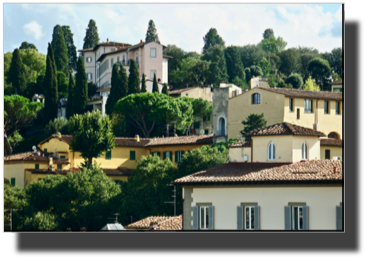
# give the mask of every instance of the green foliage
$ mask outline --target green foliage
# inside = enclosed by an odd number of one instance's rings
[[[96,95],[96,94],[98,90],[98,86],[93,82],[88,82],[88,98],[90,98]]]
[[[68,93],[68,99],[66,111],[66,117],[69,118],[74,115],[74,98],[75,84],[75,80],[71,72],[69,76]]]
[[[169,95],[168,88],[167,84],[165,83],[164,83],[161,93],[167,95]]]
[[[269,87],[274,88],[276,87],[276,80],[274,76],[272,76],[268,84]]]
[[[106,105],[106,112],[109,116],[112,113],[113,109],[113,108],[116,103],[120,98],[118,82],[119,80],[119,72],[117,64],[115,63],[112,68],[111,81],[111,85],[110,92]]]
[[[77,114],[70,118],[68,128],[69,131],[72,135],[72,141],[70,145],[73,150],[80,152],[86,163],[91,167],[93,158],[97,158],[103,155],[109,150],[115,147],[115,142],[114,135],[112,131],[112,125],[109,116],[102,117],[102,113],[97,110],[92,112],[87,112],[82,115],[77,115]]]
[[[82,57],[80,56],[78,60],[76,78],[74,93],[74,106],[73,113],[76,114],[84,114],[87,108],[88,98],[88,87],[87,76],[85,70],[84,62]]]
[[[127,72],[126,71],[126,70],[122,64],[123,63],[120,63],[119,74],[118,83],[117,83],[119,91],[118,90],[119,98],[120,99],[128,95],[128,81],[129,81]]]
[[[47,136],[51,136],[53,134],[57,134],[55,133],[59,132],[62,134],[68,134],[68,128],[69,120],[64,117],[58,117],[48,123],[45,129],[45,133]]]
[[[11,186],[11,185],[8,179],[4,179],[4,209],[21,209],[28,205],[27,204],[26,194],[24,189],[17,186]],[[12,230],[16,230],[18,225],[20,224],[20,216],[22,213],[22,211],[12,211]],[[10,230],[10,211],[6,211],[4,214],[4,230]]]
[[[309,77],[306,81],[303,87],[303,90],[316,91],[320,91],[320,86],[315,83],[311,77],[310,75]]]
[[[251,79],[251,73],[250,68],[245,68],[245,79],[248,84]]]
[[[270,64],[265,57],[263,57],[259,64],[259,68],[260,67],[262,71],[264,76],[269,76],[270,74],[271,67]]]
[[[146,86],[146,82],[145,75],[143,72],[142,76],[141,89],[142,94],[143,92],[147,92]]]
[[[281,52],[279,55],[281,61],[280,72],[284,73],[285,75],[289,75],[292,73],[297,72],[300,70],[301,66],[300,56],[299,51],[295,48],[291,48]]]
[[[146,35],[145,40],[146,43],[151,42],[159,42],[159,40],[156,28],[154,23],[153,20],[150,20],[148,24],[148,27]]]
[[[211,114],[213,110],[213,105],[208,102],[207,100],[203,100],[202,98],[180,97],[175,99],[176,100],[182,100],[191,105],[193,110],[193,116],[196,118],[202,118],[207,116]]]
[[[127,124],[126,124],[124,115],[114,112],[111,114],[111,120],[112,128],[113,132],[116,137],[127,137]]]
[[[43,112],[44,112],[45,124],[46,124],[52,119],[57,118],[58,101],[58,97],[57,72],[55,63],[54,58],[54,52],[51,44],[49,42],[48,46],[48,50],[46,66],[46,73],[44,79],[45,102],[45,106]]]
[[[324,59],[320,58],[313,58],[308,64],[308,70],[312,76],[316,81],[316,83],[323,85],[323,81],[325,77],[326,77],[330,74],[331,70],[331,68],[328,61]]]
[[[241,88],[243,90],[245,90],[249,88],[249,86],[246,81],[245,82],[242,78],[241,80],[237,75],[233,80],[232,83],[237,86]]]
[[[58,225],[57,220],[57,216],[52,214],[48,212],[36,212],[38,213],[31,215],[33,216],[28,217],[24,220],[23,229],[23,230],[27,230],[31,231],[35,230],[42,231],[51,231],[56,229]]]
[[[216,46],[223,48],[225,47],[225,41],[220,37],[215,28],[210,28],[210,29],[205,36],[204,38],[203,36],[204,45],[203,50],[203,54],[206,54],[208,50],[209,49]]]
[[[25,95],[24,94],[24,92],[26,88],[25,69],[20,56],[19,49],[16,48],[13,53],[12,60],[8,73],[8,79],[12,84],[15,89],[15,94]]]
[[[8,138],[10,144],[13,149],[19,145],[19,143],[23,141],[24,139],[19,133],[17,130],[13,135]]]
[[[243,63],[244,67],[250,67],[259,63],[263,57],[267,56],[266,55],[265,51],[259,46],[255,45],[244,45],[246,46],[239,47],[239,50],[241,55],[241,59]]]
[[[88,26],[86,29],[86,34],[84,40],[83,49],[92,48],[96,46],[99,42],[100,41],[97,28],[96,23],[93,19],[90,19]]]
[[[319,54],[318,50],[312,47],[308,47],[298,46],[297,50],[298,50],[301,55],[306,54]]]
[[[240,78],[241,80],[245,80],[245,76],[243,64],[241,60],[240,51],[239,53],[238,47],[232,46],[225,48],[224,52],[226,60],[227,70],[229,80],[228,80],[231,84],[235,78],[236,77]]]
[[[265,30],[263,34],[263,39],[266,39],[275,38],[273,29],[269,28]]]
[[[30,43],[29,43],[26,41],[24,41],[19,48],[20,50],[23,49],[32,49],[37,50],[36,46],[34,44]]]
[[[129,78],[129,82],[128,87],[129,91],[128,94],[136,94],[141,92],[140,88],[140,84],[139,71],[135,60],[131,59],[130,61]]]
[[[340,77],[341,76],[336,73],[334,72],[333,71],[332,76],[333,81],[342,81],[342,78]]]
[[[53,32],[53,36],[51,44],[53,49],[55,62],[57,71],[63,72],[66,76],[69,72],[69,61],[67,45],[64,36],[64,32],[60,25],[56,25],[54,28]]]
[[[287,84],[291,84],[294,89],[301,89],[303,85],[303,80],[300,74],[296,73],[293,73],[285,79],[285,83]]]
[[[337,73],[338,75],[342,76],[343,71],[342,56],[342,48],[335,48],[329,53],[322,54],[322,57],[327,60],[328,60],[330,66],[333,72]]]
[[[177,68],[174,72],[170,73],[169,79],[171,83],[175,89],[183,88],[187,86],[197,86],[203,83],[207,82],[209,66],[209,62],[200,60],[200,59],[193,57],[184,58],[180,64],[180,68]]]
[[[174,57],[168,60],[168,70],[169,74],[179,68],[182,61],[185,57],[187,53],[183,50],[175,45],[167,45],[167,47],[163,52],[163,54],[169,56]],[[170,80],[170,75],[169,78]]]
[[[77,68],[77,53],[75,45],[74,46],[73,34],[71,31],[70,26],[62,26],[62,29],[65,41],[67,47],[69,62],[69,69],[71,72],[76,70]]]
[[[154,74],[153,85],[152,89],[152,93],[159,93],[159,89],[156,77],[156,74]]]
[[[215,87],[219,87],[220,82],[223,81],[227,83],[228,81],[228,77],[226,63],[223,50],[219,47],[214,47],[213,50],[211,62],[209,68],[209,77],[208,75],[209,80],[209,84],[213,84]]]
[[[259,45],[265,52],[274,53],[282,52],[285,48],[287,46],[287,42],[284,41],[283,38],[279,37],[277,39],[273,37],[269,38],[271,39],[263,39],[260,43]]]
[[[67,98],[68,96],[69,87],[69,83],[68,83],[66,75],[63,72],[59,71],[58,70],[57,74],[58,96],[60,100],[62,98]]]
[[[301,62],[301,74],[303,78],[303,80],[305,80],[309,77],[310,73],[308,70],[308,63],[313,59],[320,56],[319,55],[319,54],[315,52],[308,52],[306,53],[305,53],[300,56]]]
[[[251,113],[245,120],[241,122],[244,126],[244,128],[240,133],[243,135],[254,129],[261,128],[266,126],[267,122],[264,117],[264,114],[255,114]]]
[[[217,148],[222,154],[222,152],[226,152],[228,153],[227,145],[228,146],[230,144],[238,142],[240,140],[235,139],[231,139],[227,142],[218,142],[214,144],[211,145],[211,148]]]
[[[260,66],[256,66],[254,65],[250,67],[250,77],[251,79],[255,77],[264,76],[264,74],[262,68]]]

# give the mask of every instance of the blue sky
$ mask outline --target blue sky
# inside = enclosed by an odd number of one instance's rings
[[[48,44],[52,39],[52,32],[55,25],[69,25],[74,35],[74,41],[77,49],[81,49],[86,28],[90,19],[94,19],[98,25],[100,41],[104,41],[108,38],[113,41],[135,44],[144,39],[150,18],[155,22],[161,43],[165,45],[174,44],[186,51],[196,51],[201,53],[203,45],[203,38],[210,28],[215,28],[228,45],[237,45],[256,44],[261,41],[263,31],[267,28],[272,28],[276,36],[280,36],[288,42],[287,47],[307,46],[316,48],[321,52],[330,51],[334,48],[342,46],[342,13],[340,4],[4,4],[4,52],[12,51],[24,41],[35,44],[40,52],[46,53]]]

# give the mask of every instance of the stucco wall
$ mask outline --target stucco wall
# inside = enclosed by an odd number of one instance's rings
[[[292,162],[298,162],[302,160],[302,146],[304,142],[306,142],[308,146],[308,160],[319,160],[320,158],[320,145],[319,138],[316,136],[294,136],[292,137],[293,143],[293,157]]]
[[[215,208],[214,225],[214,229],[233,230],[237,229],[237,207],[244,203],[257,203],[260,207],[260,229],[277,230],[284,230],[285,226],[284,221],[284,206],[294,202],[305,202],[309,209],[309,230],[336,230],[336,206],[342,202],[342,187],[338,186],[317,186],[309,187],[305,186],[273,187],[257,187],[249,186],[247,187],[193,187],[191,207],[199,203],[211,203]]]
[[[336,146],[320,146],[320,157],[321,159],[325,159],[325,150],[330,150],[330,159],[333,159],[333,157],[341,157],[341,160],[343,156],[342,153],[342,147]]]
[[[228,135],[229,107],[229,89],[228,87],[226,88],[214,88],[213,97],[214,95],[213,103],[214,101],[213,108],[213,126],[214,134],[218,135],[219,126],[219,122],[221,118],[224,118],[225,122],[225,135],[224,139],[226,140]],[[214,136],[214,140],[218,141],[216,137]]]
[[[245,147],[243,148],[230,148],[229,151],[229,162],[237,162],[244,163],[244,156],[247,155],[248,157],[248,161],[246,162],[251,162],[251,159],[252,151],[251,147]]]
[[[293,162],[293,139],[291,135],[286,136],[252,136],[253,146],[253,162]],[[270,142],[274,142],[275,146],[275,160],[268,161],[268,147]]]

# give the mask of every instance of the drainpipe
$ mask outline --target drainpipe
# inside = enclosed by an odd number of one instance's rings
[[[254,151],[253,144],[253,140],[251,136],[251,163],[253,163],[253,149]]]

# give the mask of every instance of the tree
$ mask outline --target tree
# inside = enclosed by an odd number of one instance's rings
[[[167,95],[169,95],[167,83],[164,83],[161,93]]]
[[[36,46],[34,44],[30,43],[29,43],[25,41],[26,42],[22,42],[21,46],[19,47],[20,51],[22,49],[32,49],[37,50]]]
[[[269,28],[265,30],[263,34],[263,39],[266,39],[275,38],[273,29]]]
[[[243,135],[254,129],[261,128],[266,126],[267,122],[264,118],[264,114],[255,114],[251,113],[245,120],[241,122],[244,126],[244,129],[239,132]]]
[[[323,90],[323,82],[324,78],[328,76],[330,74],[331,70],[331,68],[328,61],[321,58],[313,58],[308,64],[308,70],[314,79],[317,84],[321,84]]]
[[[265,57],[263,57],[260,62],[259,64],[259,68],[260,67],[262,71],[264,76],[269,76],[270,74],[271,67],[269,62],[267,61]]]
[[[68,134],[68,119],[67,119],[64,117],[59,117],[52,120],[50,121],[45,128],[45,133],[47,136],[51,136],[53,134],[57,134],[55,133],[59,132],[62,134]]]
[[[226,48],[224,52],[226,60],[227,70],[227,71],[229,78],[229,82],[232,83],[235,77],[239,77],[241,80],[245,80],[245,76],[243,62],[242,64],[240,53],[237,47],[233,46],[231,46]]]
[[[310,72],[308,70],[308,63],[313,59],[321,56],[317,53],[313,52],[307,52],[309,53],[305,53],[300,56],[301,62],[301,74],[303,78],[303,80],[306,80],[309,76]]]
[[[227,82],[228,80],[227,70],[226,63],[223,50],[219,47],[214,47],[211,62],[209,66],[209,74],[208,79],[209,77],[209,83],[214,85],[215,87],[219,87],[220,82],[222,81]]]
[[[285,79],[285,83],[287,84],[291,84],[294,89],[301,89],[303,85],[303,80],[300,74],[296,73],[294,73]]]
[[[116,102],[120,99],[119,88],[118,84],[119,80],[119,72],[117,64],[115,63],[112,68],[111,81],[111,85],[110,92],[106,105],[106,114],[110,115]]]
[[[294,48],[289,49],[281,52],[279,55],[281,61],[281,65],[279,70],[286,75],[290,75],[292,73],[297,72],[299,71],[301,66],[300,59],[300,55],[298,50]]]
[[[262,58],[266,56],[266,52],[259,46],[255,45],[246,45],[242,47],[238,47],[241,55],[241,59],[243,63],[244,67],[251,67],[252,65],[256,65],[260,62]]]
[[[9,208],[18,209],[25,208],[27,205],[27,201],[26,196],[25,189],[17,186],[12,186],[9,181],[8,179],[4,178],[4,209],[11,209]],[[13,211],[12,214],[12,230],[17,230],[17,228],[20,223],[20,218],[21,212],[19,211]],[[10,230],[10,217],[9,210],[8,212],[4,212],[4,229],[6,230]],[[9,227],[9,229],[5,229],[5,227]]]
[[[46,72],[44,80],[45,100],[45,106],[43,111],[45,119],[45,125],[52,119],[57,118],[58,100],[58,96],[57,73],[54,58],[54,53],[51,45],[49,42],[48,46],[48,50],[46,66]]]
[[[69,118],[74,115],[74,103],[75,105],[74,98],[75,84],[75,80],[71,72],[69,76],[68,94],[68,99],[66,113],[66,117]]]
[[[97,28],[96,23],[93,19],[90,19],[88,26],[86,29],[86,36],[85,34],[83,49],[86,49],[95,47],[99,42],[100,41]]]
[[[216,46],[223,47],[225,47],[225,41],[220,37],[215,28],[210,28],[210,29],[205,36],[204,38],[203,36],[204,45],[203,50],[203,54],[206,54],[208,49]]]
[[[311,77],[310,75],[309,77],[306,81],[303,87],[303,90],[316,91],[320,91],[320,86],[315,83]]]
[[[57,79],[58,91],[58,95],[59,99],[63,98],[67,98],[68,96],[68,92],[69,86],[68,88],[69,83],[68,83],[66,75],[63,72],[59,71],[57,73]]]
[[[341,77],[343,69],[342,58],[342,48],[335,48],[329,53],[322,54],[323,59],[324,59],[328,60],[329,64],[331,67],[332,71],[340,75]]]
[[[334,72],[333,71],[332,76],[333,81],[342,81],[342,78],[340,77],[341,76],[336,73]]]
[[[144,72],[142,76],[141,89],[142,94],[143,92],[147,92],[146,85],[145,75]]]
[[[175,45],[167,45],[167,47],[163,52],[164,56],[165,55],[173,57],[168,61],[168,70],[169,74],[173,72],[175,70],[180,67],[180,64],[181,62],[184,58],[187,53],[183,50]]]
[[[69,61],[69,65],[70,71],[76,71],[77,67],[77,54],[76,47],[74,44],[73,34],[71,31],[70,26],[62,26],[62,29],[65,41],[67,48]]]
[[[37,116],[38,111],[43,107],[43,104],[39,102],[29,102],[29,99],[18,95],[12,95],[10,96],[4,96],[4,140],[7,150],[8,154],[11,155],[13,151],[14,147],[10,145],[9,139],[21,129],[31,125],[32,122]]]
[[[205,61],[200,61],[199,59],[191,57],[186,57],[188,58],[184,58],[180,64],[180,67],[170,74],[170,82],[174,87],[176,89],[186,87],[187,83],[189,85],[193,85],[196,80],[205,79],[206,75],[207,75],[207,71],[203,70],[203,71],[199,70],[202,68],[198,67],[194,67],[201,62],[205,62],[206,63]]]
[[[243,89],[244,90],[248,89],[249,87],[249,86],[245,80],[241,79],[237,76],[233,79],[232,83],[237,86]]]
[[[255,77],[261,76],[262,77],[264,75],[262,70],[261,67],[253,65],[253,66],[250,67],[250,77],[251,79]]]
[[[136,60],[131,59],[129,73],[129,85],[128,83],[129,94],[136,94],[141,92],[140,87],[140,83],[139,72],[138,67],[135,61]]]
[[[147,32],[146,34],[145,41],[146,43],[151,42],[159,42],[159,40],[156,28],[154,23],[153,20],[150,20],[148,26]]]
[[[127,72],[123,65],[120,62],[119,76],[118,80],[119,96],[120,94],[119,99],[120,99],[127,96],[128,94],[128,81],[129,81]]]
[[[83,58],[80,56],[78,60],[77,68],[76,79],[74,94],[74,109],[73,113],[78,114],[82,114],[86,111],[87,107],[88,99],[88,86],[84,63]]]
[[[188,68],[187,73],[183,81],[185,84],[189,84],[191,86],[201,86],[208,82],[209,68],[210,63],[206,61],[198,60],[197,61],[193,66]]]
[[[77,115],[77,114],[70,118],[68,128],[69,131],[72,135],[72,141],[70,145],[74,151],[80,152],[85,161],[85,166],[89,167],[93,167],[93,158],[97,158],[101,156],[109,150],[115,147],[115,142],[111,121],[108,116],[102,117],[101,111],[97,110],[92,112],[87,112],[82,115]]]
[[[159,93],[159,89],[156,77],[156,74],[154,74],[153,84],[152,91],[154,93]]]
[[[9,70],[8,74],[8,78],[9,80],[12,84],[15,89],[15,94],[19,94],[23,95],[26,88],[25,73],[25,69],[20,56],[19,50],[16,48],[13,53],[12,60]]]
[[[190,104],[192,106],[193,112],[193,117],[196,118],[203,118],[211,114],[213,110],[213,105],[209,102],[206,100],[201,99],[203,98],[193,98],[187,97],[183,96],[185,97],[179,97],[174,100],[182,100],[188,104]]]
[[[53,36],[51,44],[53,49],[55,62],[57,71],[60,71],[67,75],[69,71],[69,61],[67,45],[64,37],[64,33],[63,30],[60,25],[56,25],[54,28],[53,32]]]
[[[272,38],[264,39],[261,41],[259,45],[265,52],[274,53],[282,52],[285,48],[287,46],[287,42],[284,41],[282,37],[278,37],[277,39],[273,37]]]
[[[93,82],[88,82],[88,98],[92,98],[93,97],[97,94],[98,88],[97,84],[96,84]]]

